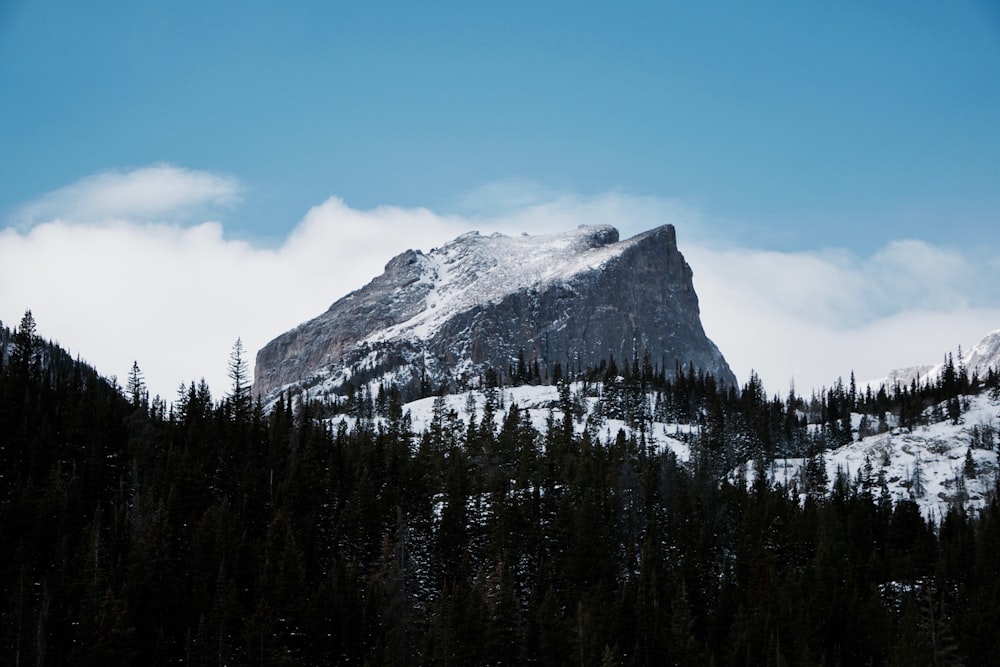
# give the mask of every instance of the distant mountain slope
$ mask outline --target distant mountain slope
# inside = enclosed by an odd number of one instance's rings
[[[674,228],[667,224],[621,242],[614,226],[583,226],[569,233],[514,237],[468,233],[427,253],[412,249],[390,260],[381,276],[334,303],[328,311],[269,342],[256,356],[255,393],[270,398],[283,388],[296,387],[318,394],[342,392],[347,385],[383,379],[395,382],[406,395],[415,396],[419,388],[474,379],[488,366],[503,374],[522,360],[547,376],[558,363],[566,370],[594,366],[611,357],[627,362],[635,355],[672,373],[677,364],[693,364],[729,384],[737,381],[725,359],[704,333],[690,268],[678,250]]]
[[[982,378],[990,368],[1000,369],[1000,328],[988,334],[972,348],[962,353],[961,357],[953,360],[954,365],[962,365],[969,370],[970,374],[976,371]],[[937,363],[913,366],[890,371],[887,377],[868,382],[873,388],[881,385],[892,386],[896,384],[905,385],[911,384],[914,380],[921,381],[928,379],[934,380],[938,378],[945,366],[945,361]]]

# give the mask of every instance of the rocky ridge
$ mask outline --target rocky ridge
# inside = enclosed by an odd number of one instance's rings
[[[311,395],[339,394],[350,384],[390,380],[413,396],[422,387],[475,382],[485,368],[491,367],[503,374],[521,358],[547,375],[558,362],[566,371],[594,366],[611,356],[620,361],[643,358],[671,373],[678,364],[692,364],[729,384],[737,381],[719,350],[704,334],[690,268],[677,248],[675,229],[667,224],[623,241],[612,226],[584,226],[567,233],[513,237],[470,232],[426,253],[411,249],[389,260],[384,272],[364,287],[335,302],[325,313],[277,337],[257,353],[254,392],[268,399],[283,389],[307,390]]]

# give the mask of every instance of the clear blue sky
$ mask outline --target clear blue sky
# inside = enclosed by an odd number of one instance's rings
[[[619,188],[629,193],[681,199],[699,208],[736,243],[783,250],[839,246],[867,253],[891,239],[914,238],[963,246],[1000,246],[1000,7],[995,0],[883,2],[415,2],[337,1],[312,2],[0,0],[0,214],[93,173],[163,163],[234,176],[243,184],[241,205],[223,215],[227,234],[280,241],[309,209],[334,194],[359,209],[389,204],[456,211],[464,193],[500,179],[521,179],[586,195]]]

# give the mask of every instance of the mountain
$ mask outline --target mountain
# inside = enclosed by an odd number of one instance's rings
[[[990,368],[1000,369],[1000,328],[988,334],[972,348],[962,353],[953,363],[965,367],[971,373],[978,373],[982,378]],[[945,367],[945,361],[935,364],[926,364],[897,369],[890,371],[887,377],[867,383],[873,387],[877,387],[881,385],[892,386],[898,384],[902,386],[910,385],[914,380],[921,382],[927,379],[937,379]]]
[[[473,383],[489,367],[502,375],[522,364],[549,377],[558,363],[565,371],[595,367],[611,357],[626,364],[636,356],[672,374],[677,365],[693,365],[732,385],[737,380],[720,352],[703,331],[691,270],[677,247],[674,226],[664,225],[623,241],[612,226],[584,226],[567,233],[513,237],[470,232],[426,253],[410,249],[389,261],[382,275],[332,304],[325,313],[275,338],[257,353],[254,385],[256,394],[273,398],[279,390],[296,387],[317,395],[343,393],[348,385],[383,380],[393,381],[407,397],[417,396],[424,389],[447,383]]]
[[[1000,328],[990,333],[969,351],[962,355],[962,363],[972,372],[977,372],[982,376],[989,368],[1000,369]]]

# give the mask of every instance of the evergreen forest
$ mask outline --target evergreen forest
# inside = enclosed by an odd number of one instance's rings
[[[965,398],[1000,388],[995,372],[981,378],[950,362],[940,380],[861,392],[850,382],[808,397],[769,398],[755,376],[742,387],[724,387],[693,369],[655,369],[638,359],[543,378],[529,366],[483,379],[485,401],[471,405],[466,420],[437,401],[430,426],[417,434],[394,386],[319,403],[284,394],[268,409],[251,395],[245,353],[238,341],[230,359],[231,386],[216,396],[203,381],[182,385],[173,401],[149,397],[138,363],[121,386],[41,337],[29,311],[14,329],[0,326],[0,663],[10,665],[763,665],[987,665],[1000,663],[1000,512],[995,492],[980,512],[966,512],[960,504],[931,522],[912,500],[890,498],[876,478],[827,478],[820,465],[800,488],[731,473],[785,455],[820,458],[825,449],[851,440],[850,413],[865,414],[866,429],[884,428],[887,415],[905,429],[936,408],[959,420]],[[547,382],[560,386],[545,429],[536,428],[516,403],[502,401],[504,382]],[[690,462],[646,445],[643,429],[656,413],[696,425]],[[594,390],[602,396],[598,415],[581,416],[577,393]],[[632,428],[612,434],[579,421],[624,418]]]

